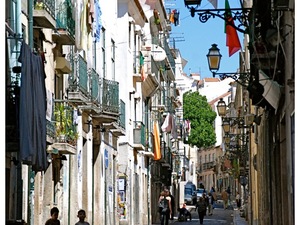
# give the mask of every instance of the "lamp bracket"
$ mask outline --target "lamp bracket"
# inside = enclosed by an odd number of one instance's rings
[[[242,117],[222,117],[222,121],[223,123],[226,122],[230,124],[230,126],[238,125],[239,128],[243,128],[244,126],[244,118]]]
[[[238,134],[233,133],[229,133],[225,134],[225,138],[227,137],[234,141],[238,141],[239,140],[244,142],[248,142],[249,134],[248,130],[246,133]]]
[[[243,73],[236,72],[230,73],[223,73],[211,72],[213,73],[213,77],[218,76],[219,76],[221,80],[224,80],[226,78],[231,78],[235,80],[236,82],[245,87],[247,87],[246,83],[247,84],[250,83],[251,79],[251,74],[249,72]]]
[[[200,22],[205,23],[211,18],[219,17],[220,18],[227,22],[227,24],[233,27],[238,31],[245,34],[248,33],[249,23],[248,25],[250,10],[251,12],[251,8],[232,8],[230,9],[232,16],[233,20],[238,22],[240,24],[236,25],[232,24],[234,23],[230,23],[229,24],[227,15],[228,9],[198,9],[194,7],[191,7],[187,6],[187,7],[190,11],[192,17],[194,17],[196,12],[198,13]],[[240,27],[244,26],[246,30],[244,30]]]

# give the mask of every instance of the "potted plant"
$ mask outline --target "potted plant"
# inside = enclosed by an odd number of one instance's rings
[[[76,142],[78,138],[78,131],[77,133],[76,128],[73,124],[73,116],[71,108],[70,108],[62,103],[58,103],[55,107],[54,112],[56,128],[56,137],[58,142],[68,143],[74,146],[76,146]]]
[[[67,133],[67,142],[72,145],[75,146],[77,145],[77,141],[78,137],[79,136],[77,131],[74,129],[69,129],[69,131]]]
[[[67,138],[68,130],[71,126],[72,124],[72,118],[70,113],[67,109],[63,103],[59,103],[55,105],[55,107],[54,111],[56,130],[56,135],[58,142],[66,142]]]

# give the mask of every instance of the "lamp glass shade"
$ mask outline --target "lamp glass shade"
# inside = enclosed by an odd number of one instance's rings
[[[227,108],[225,101],[222,99],[221,98],[217,105],[217,107],[216,105],[219,116],[223,117],[224,116],[226,115],[226,106]]]
[[[209,50],[208,54],[207,55],[208,62],[210,71],[217,71],[219,70],[220,62],[222,55],[221,56],[220,51],[218,47],[217,48],[217,44],[212,44],[212,46]]]
[[[230,144],[231,139],[229,135],[228,135],[224,137],[225,144]]]
[[[222,125],[223,127],[224,132],[227,133],[230,131],[230,125],[229,121],[224,121]]]
[[[184,0],[184,2],[186,6],[193,5],[200,5],[201,4],[201,0]]]

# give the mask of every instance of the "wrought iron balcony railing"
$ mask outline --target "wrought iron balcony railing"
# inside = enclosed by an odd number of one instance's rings
[[[75,56],[70,58],[71,63],[72,67],[72,74],[70,75],[69,82],[69,88],[73,91],[80,91],[87,96],[89,96],[88,91],[89,91],[88,86],[88,80],[87,63],[80,54],[75,54]]]
[[[64,103],[56,103],[55,106],[54,112],[54,116],[55,136],[56,142],[65,142],[70,144],[75,145],[78,138],[78,134],[76,129],[76,125],[73,122],[73,108],[68,105]]]
[[[119,83],[116,81],[108,80],[104,78],[101,78],[101,83],[102,91],[101,89],[102,95],[101,94],[102,98],[101,104],[102,108],[103,111],[108,112],[119,113]]]
[[[125,126],[126,117],[125,112],[125,101],[124,103],[121,99],[120,104],[120,110],[119,123],[120,127],[125,128],[123,129],[127,128]]]
[[[75,104],[85,105],[87,107],[82,107],[82,109],[91,110],[93,114],[109,113],[112,117],[112,114],[114,117],[119,116],[120,112],[119,91],[119,84],[117,81],[109,80],[104,78],[100,78],[99,74],[92,68],[87,68],[87,63],[81,55],[75,53],[75,56],[71,56],[70,60],[72,67],[72,71],[73,71],[70,75],[69,79],[68,98]]]
[[[74,37],[75,37],[75,22],[72,17],[73,6],[70,0],[66,0],[63,2],[59,4],[61,5],[58,6],[56,19],[57,27],[55,28],[59,29],[63,29],[67,31]]]
[[[144,126],[143,122],[139,121],[135,121],[134,124],[133,135],[134,141],[133,139],[134,144],[140,144],[144,146],[146,145],[146,141],[145,128],[145,124]]]
[[[209,163],[204,163],[202,164],[203,170],[206,170],[213,169],[215,165],[215,162],[207,162]]]
[[[99,103],[100,103],[99,94],[99,87],[100,89],[99,84],[100,86],[99,79],[99,74],[93,69],[91,69],[90,72],[90,83],[91,83],[90,87],[92,102]]]
[[[37,10],[46,10],[54,19],[55,17],[55,0],[38,0],[40,1],[35,0],[34,3],[34,9]]]

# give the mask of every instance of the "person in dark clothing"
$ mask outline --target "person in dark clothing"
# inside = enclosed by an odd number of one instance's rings
[[[171,199],[171,209],[172,211],[170,220],[173,220],[174,219],[175,205],[175,198],[174,197],[168,189],[166,189],[167,196],[168,195]]]
[[[198,208],[198,214],[200,222],[200,224],[203,224],[204,217],[206,214],[207,205],[205,199],[202,197],[200,197],[200,198],[196,205],[196,211]]]
[[[171,200],[170,195],[169,197],[167,193],[166,190],[161,192],[158,202],[159,207],[159,211],[160,215],[161,225],[167,225],[169,224],[169,220],[171,216],[172,212],[171,207]]]
[[[186,208],[186,204],[184,203],[182,207],[183,208],[178,208],[179,213],[178,216],[178,221],[181,217],[181,215],[185,216],[183,217],[187,219],[188,218],[189,218],[191,222],[192,218],[190,211]]]
[[[209,199],[206,193],[203,193],[203,197],[205,202],[208,207],[209,204]]]
[[[53,207],[50,211],[51,217],[52,218],[50,218],[46,221],[45,225],[60,225],[60,220],[58,220],[59,210],[57,207]]]

